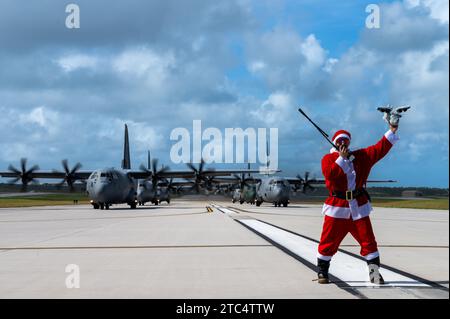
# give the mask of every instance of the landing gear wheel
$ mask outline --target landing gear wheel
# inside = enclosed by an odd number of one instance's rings
[[[261,201],[256,201],[256,205],[257,207],[261,206],[262,201],[261,203]]]
[[[105,209],[108,210],[109,210],[110,206],[110,204],[105,204]]]
[[[130,203],[129,206],[130,204],[130,209],[136,209],[137,205],[137,203]]]
[[[95,203],[92,204],[94,210],[95,209],[99,209],[100,205],[99,207],[99,204]]]
[[[286,203],[285,201],[283,204],[283,207],[287,207],[288,205],[287,201]]]
[[[241,200],[239,203],[240,203],[241,205],[245,202]]]
[[[104,203],[100,203],[100,209],[103,210],[104,210],[105,206]]]

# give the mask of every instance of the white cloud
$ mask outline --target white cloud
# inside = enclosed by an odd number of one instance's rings
[[[44,106],[40,106],[33,109],[29,112],[23,113],[18,115],[19,122],[25,125],[32,124],[37,126],[43,129],[48,133],[53,134],[57,132],[59,127],[59,114],[56,112],[49,109]]]
[[[60,58],[56,61],[59,66],[66,72],[71,72],[76,70],[85,68],[92,69],[96,67],[98,63],[98,59],[93,56],[82,54],[75,54],[73,55],[67,55]]]
[[[326,52],[321,46],[319,42],[313,34],[310,34],[301,45],[301,51],[305,58],[307,62],[306,64],[308,68],[317,68],[323,65],[325,61],[326,56]]]
[[[322,69],[323,70],[328,73],[330,73],[332,72],[335,65],[339,60],[334,58],[328,58],[326,62]]]
[[[127,124],[129,130],[130,146],[133,151],[144,152],[148,150],[158,150],[164,145],[164,139],[162,133],[155,128],[143,122],[138,122],[130,120],[110,119],[101,123],[100,122],[100,127],[97,133],[97,137],[101,139],[107,139],[111,141],[116,145],[120,145],[123,143],[124,129],[124,125]]]
[[[118,72],[132,74],[138,76],[142,76],[146,75],[156,79],[161,76],[165,77],[168,68],[173,67],[175,63],[175,59],[173,54],[169,52],[165,54],[159,54],[147,48],[138,48],[136,49],[128,49],[116,57],[114,59],[112,63],[114,68]]]
[[[249,64],[249,70],[253,73],[255,73],[259,71],[264,69],[266,66],[264,62],[260,61],[254,61]]]
[[[270,95],[260,106],[258,109],[250,111],[251,116],[255,117],[270,127],[280,127],[281,125],[285,126],[289,124],[289,120],[294,109],[294,105],[291,98],[289,94],[285,92],[275,92]]]
[[[430,16],[435,19],[439,20],[442,24],[443,23],[449,24],[449,0],[405,0],[405,3],[408,8],[412,8],[420,6],[424,7],[430,10]]]

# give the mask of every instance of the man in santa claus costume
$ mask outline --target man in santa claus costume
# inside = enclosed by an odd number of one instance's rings
[[[398,139],[397,132],[398,126],[390,125],[390,129],[376,144],[363,149],[351,151],[349,147],[351,139],[351,135],[348,131],[342,130],[336,132],[333,137],[333,142],[339,149],[332,148],[329,154],[325,155],[322,160],[322,171],[326,181],[326,186],[329,191],[329,196],[324,203],[322,212],[325,216],[318,252],[318,283],[329,283],[328,270],[332,257],[337,251],[342,240],[349,232],[355,238],[361,247],[360,253],[366,260],[368,264],[370,282],[378,284],[384,284],[383,278],[379,272],[380,259],[376,241],[369,216],[372,209],[369,195],[364,187],[367,181],[371,168],[386,155]]]

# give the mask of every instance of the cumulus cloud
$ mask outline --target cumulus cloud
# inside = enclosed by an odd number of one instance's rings
[[[156,78],[161,77],[165,77],[166,70],[175,64],[174,56],[170,52],[164,55],[159,55],[147,48],[138,48],[134,49],[128,50],[120,54],[113,62],[114,69],[118,72],[132,74],[138,76],[149,74]]]
[[[164,139],[162,133],[156,130],[155,128],[148,124],[143,122],[136,122],[132,120],[110,119],[101,123],[97,133],[97,138],[104,140],[109,140],[116,145],[120,145],[123,143],[124,133],[124,127],[126,123],[128,127],[130,135],[130,142],[134,147],[134,151],[143,152],[149,150],[160,150],[160,147]]]
[[[405,51],[426,51],[432,48],[437,42],[448,39],[448,24],[442,23],[438,20],[431,17],[429,12],[417,6],[412,7],[399,2],[381,5],[381,24],[379,29],[364,29],[361,38],[361,45],[372,50],[376,50],[378,54],[386,55],[390,53],[395,54],[400,54]]]
[[[96,57],[91,56],[83,54],[77,54],[73,55],[67,55],[62,57],[57,60],[57,64],[66,72],[71,72],[78,69],[87,68],[95,68],[98,62]]]
[[[163,159],[170,151],[170,130],[178,126],[190,129],[193,119],[201,119],[204,127],[279,127],[280,165],[287,175],[304,168],[320,174],[319,159],[329,148],[316,131],[298,115],[297,108],[301,105],[328,133],[343,127],[354,132],[354,147],[372,143],[386,128],[376,107],[382,104],[411,104],[414,108],[402,119],[397,161],[392,165],[405,169],[425,160],[437,170],[445,171],[441,159],[448,157],[448,11],[448,1],[426,0],[408,0],[382,4],[381,30],[365,29],[361,22],[359,37],[352,41],[333,29],[333,37],[342,38],[345,46],[336,51],[322,31],[283,22],[298,17],[298,12],[286,10],[283,3],[265,5],[255,1],[239,0],[222,2],[206,1],[129,1],[126,6],[112,6],[106,1],[79,1],[83,27],[77,31],[64,28],[64,4],[58,1],[45,0],[22,7],[12,0],[5,0],[0,13],[0,77],[1,145],[0,165],[27,155],[38,160],[42,167],[57,165],[54,158],[67,158],[83,162],[85,169],[120,164],[124,122],[128,123],[136,162],[144,158],[146,149],[155,150]],[[271,16],[275,7],[282,19],[261,19]],[[334,4],[342,13],[355,6],[343,6],[339,3]],[[352,13],[364,17],[365,11]]]
[[[265,123],[266,126],[271,127],[279,127],[287,124],[286,122],[290,121],[292,112],[294,109],[294,104],[289,94],[282,92],[275,92],[270,95],[256,110],[250,111],[250,114],[261,121]]]
[[[408,8],[422,7],[430,11],[430,17],[438,20],[444,24],[449,24],[449,2],[445,0],[406,0],[405,3]]]

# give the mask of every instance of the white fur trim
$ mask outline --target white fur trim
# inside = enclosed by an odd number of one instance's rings
[[[319,253],[317,253],[317,258],[325,261],[330,261],[332,258],[332,256],[326,256],[322,255]]]
[[[347,159],[346,159],[341,156],[340,156],[336,159],[335,163],[341,167],[345,174],[349,173],[350,172],[352,167],[350,166],[351,162]]]
[[[375,252],[367,254],[369,255],[364,256],[364,258],[368,261],[373,259],[379,257],[379,252],[377,251]]]
[[[350,136],[346,134],[342,133],[338,135],[333,139],[333,143],[336,143],[337,140],[342,137],[347,138],[349,140],[351,140]]]
[[[351,216],[353,220],[357,220],[369,216],[371,211],[373,210],[370,202],[368,202],[362,206],[358,206],[356,201],[356,207],[351,208],[349,207],[344,207],[332,206],[324,203],[322,210],[322,214],[335,218],[349,219]]]
[[[398,135],[394,133],[390,130],[388,130],[384,135],[393,146],[399,139]]]

